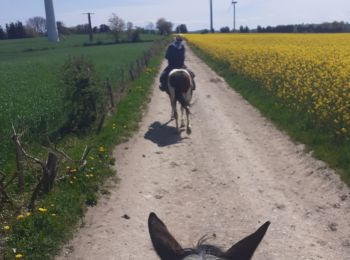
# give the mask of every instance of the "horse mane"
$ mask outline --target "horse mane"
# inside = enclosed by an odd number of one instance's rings
[[[195,248],[190,248],[184,249],[184,253],[186,256],[182,259],[187,260],[223,260],[225,259],[220,257],[224,254],[224,253],[222,249],[216,246],[212,245],[206,243],[208,239],[208,235],[206,235],[199,239],[199,240]]]

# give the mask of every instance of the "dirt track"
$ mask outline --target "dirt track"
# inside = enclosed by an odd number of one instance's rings
[[[120,181],[108,196],[103,197],[97,206],[89,210],[84,221],[85,225],[76,235],[75,239],[63,249],[60,259],[94,259],[149,260],[157,258],[152,248],[147,229],[148,214],[153,211],[162,219],[181,244],[186,247],[194,245],[204,234],[217,234],[209,242],[226,248],[255,229],[268,219],[272,223],[254,258],[259,260],[304,259],[350,260],[350,192],[333,171],[304,151],[304,146],[295,144],[283,133],[278,130],[237,94],[229,88],[225,82],[188,50],[186,63],[197,75],[197,89],[194,95],[192,111],[193,134],[188,137],[184,131],[180,136],[175,134],[174,122],[164,125],[170,117],[170,107],[168,97],[155,86],[152,99],[139,131],[130,141],[115,148],[116,167]],[[123,218],[126,214],[131,219]]]

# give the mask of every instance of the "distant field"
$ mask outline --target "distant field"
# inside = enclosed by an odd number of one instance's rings
[[[60,79],[60,69],[69,56],[84,56],[90,59],[96,67],[97,73],[101,79],[109,77],[113,83],[117,79],[120,67],[125,66],[126,68],[134,61],[141,56],[143,52],[149,49],[153,41],[160,36],[148,35],[140,37],[147,42],[124,44],[100,45],[85,47],[83,45],[87,40],[87,35],[74,35],[66,37],[56,44],[48,43],[46,38],[40,38],[17,40],[12,40],[0,41],[0,152],[0,165],[5,161],[8,156],[8,141],[10,137],[10,129],[12,121],[16,125],[24,124],[24,128],[29,128],[34,131],[42,124],[47,124],[49,128],[54,128],[62,118],[62,87]],[[100,37],[100,41],[112,41],[105,35],[100,36],[95,36],[95,42]]]
[[[350,34],[209,34],[207,35],[187,35],[186,38],[193,44],[216,59],[226,63],[234,74],[241,75],[260,83],[264,91],[274,96],[290,109],[304,113],[314,122],[315,126],[327,129],[333,136],[341,140],[350,140]]]

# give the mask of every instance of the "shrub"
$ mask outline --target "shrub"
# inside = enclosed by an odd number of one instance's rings
[[[64,101],[67,118],[66,122],[63,128],[65,132],[78,131],[86,130],[93,125],[97,118],[99,113],[103,113],[103,100],[104,95],[95,71],[94,65],[84,57],[75,57],[67,59],[63,67],[63,81],[65,89]]]

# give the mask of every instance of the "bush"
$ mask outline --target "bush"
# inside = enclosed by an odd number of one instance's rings
[[[129,34],[129,41],[134,42],[140,42],[141,38],[140,37],[140,32],[137,28],[136,30],[132,30]]]
[[[103,100],[105,95],[103,93],[96,75],[95,68],[93,64],[83,57],[74,57],[67,60],[63,67],[63,79],[65,90],[64,100],[67,119],[63,128],[65,132],[78,131],[86,130],[93,125],[97,118],[99,113],[103,113]]]

